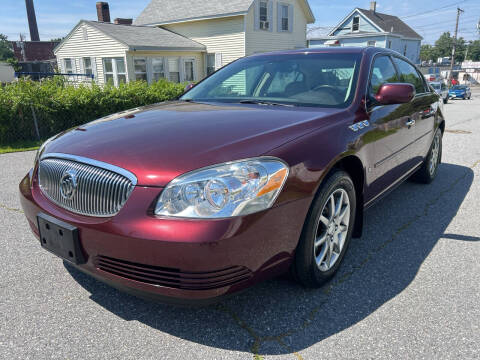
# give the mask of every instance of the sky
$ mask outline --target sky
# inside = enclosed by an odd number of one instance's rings
[[[459,35],[468,40],[480,39],[476,26],[480,20],[480,0],[378,0],[377,5],[377,11],[398,16],[424,37],[424,43],[433,44],[438,37],[445,31],[454,32],[457,5],[466,11],[460,16]],[[69,32],[81,19],[90,20],[96,20],[96,0],[34,0],[35,7],[41,40],[47,40],[66,36]],[[314,26],[326,30],[336,25],[355,7],[369,8],[370,0],[309,0],[311,6],[317,21]],[[18,40],[20,33],[25,34],[29,40],[29,33],[24,0],[1,0],[2,8],[0,15],[0,33],[7,35],[10,40]],[[112,21],[115,17],[136,18],[151,0],[109,0]]]

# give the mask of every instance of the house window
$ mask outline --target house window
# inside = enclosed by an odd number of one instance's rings
[[[134,58],[134,64],[135,80],[138,81],[147,81],[147,62],[145,58]]]
[[[215,54],[207,54],[206,58],[207,68],[207,76],[211,75],[212,74],[216,71],[215,62]]]
[[[359,30],[360,17],[359,16],[355,16],[353,19],[352,28],[352,32],[358,32]]]
[[[281,30],[284,31],[288,31],[289,29],[289,9],[288,5],[280,5],[281,7]]]
[[[84,73],[88,75],[92,75],[93,73],[92,63],[91,58],[87,57],[85,58],[83,58],[83,65]]]
[[[73,74],[73,59],[67,58],[64,60],[65,73],[69,74]]]
[[[126,72],[125,63],[123,58],[105,58],[103,59],[105,83],[112,82],[116,86],[123,82],[126,83]]]
[[[152,77],[154,82],[156,82],[163,78],[166,78],[165,71],[164,58],[152,58]]]
[[[184,62],[184,81],[188,82],[192,82],[195,80],[194,71],[194,60],[192,59],[186,59]]]
[[[367,42],[367,46],[374,46],[372,47],[376,46],[376,41],[372,40],[371,40]]]
[[[259,12],[260,22],[260,29],[264,30],[268,30],[270,29],[270,25],[268,19],[268,1],[260,1],[259,8],[260,8]]]
[[[180,67],[179,63],[181,59],[177,57],[173,57],[168,59],[169,80],[172,82],[179,83],[180,81]]]

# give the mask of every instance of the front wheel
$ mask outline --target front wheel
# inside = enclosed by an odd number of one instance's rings
[[[345,171],[337,170],[329,176],[318,192],[307,217],[295,255],[292,271],[295,278],[306,287],[319,287],[330,279],[339,268],[352,236],[354,226],[356,206],[356,198],[354,185],[349,175]]]
[[[444,104],[447,104],[448,102],[448,97],[443,100]]]
[[[432,182],[436,176],[438,169],[439,164],[441,160],[442,150],[442,133],[440,129],[437,129],[430,150],[428,154],[419,170],[412,176],[412,179],[417,182],[428,184]]]

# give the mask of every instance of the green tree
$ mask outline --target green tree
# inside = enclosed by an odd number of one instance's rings
[[[420,55],[421,60],[424,61],[433,60],[431,61],[436,61],[438,57],[438,55],[437,51],[435,47],[431,45],[426,44],[421,46]]]
[[[468,46],[468,53],[467,60],[478,61],[480,61],[480,40],[474,40],[476,41],[471,41]]]
[[[8,40],[6,35],[0,34],[0,61],[6,61],[6,60],[14,58],[14,53],[9,41]]]
[[[444,32],[435,43],[435,50],[438,56],[436,57],[451,57],[452,53],[453,45],[454,40],[450,33],[451,32]],[[466,41],[461,37],[457,39],[456,46],[456,50],[455,61],[460,62],[464,60],[466,48]]]

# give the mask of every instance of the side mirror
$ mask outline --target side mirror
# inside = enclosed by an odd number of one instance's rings
[[[185,93],[193,88],[195,85],[194,83],[191,83],[187,85],[184,90]]]
[[[416,93],[414,86],[408,83],[384,83],[380,88],[377,93],[374,97],[377,102],[382,105],[401,104],[410,102],[414,97]]]

